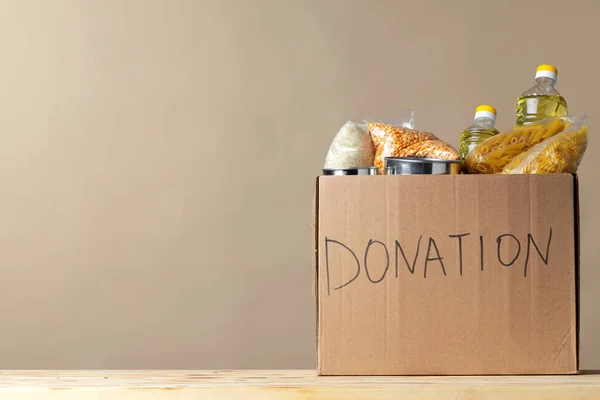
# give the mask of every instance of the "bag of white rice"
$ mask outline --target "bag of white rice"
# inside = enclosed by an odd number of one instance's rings
[[[333,140],[325,160],[325,169],[336,169],[366,167],[373,166],[375,151],[373,143],[368,128],[366,124],[359,124],[348,120],[342,127]]]

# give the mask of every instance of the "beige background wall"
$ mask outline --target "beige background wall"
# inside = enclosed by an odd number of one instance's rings
[[[598,244],[600,141],[594,127],[600,116],[597,38],[600,34],[598,1],[425,1],[241,0],[237,1],[129,0],[0,0],[0,319],[0,368],[310,368],[314,366],[314,319],[312,303],[310,229],[313,186],[331,139],[345,120],[393,116],[411,107],[416,109],[417,125],[456,145],[460,131],[470,123],[476,104],[486,102],[498,107],[500,128],[512,124],[515,98],[531,84],[537,63],[556,63],[560,70],[559,86],[574,113],[587,112],[592,120],[591,144],[581,169],[582,249],[582,368],[600,368],[600,273]]]

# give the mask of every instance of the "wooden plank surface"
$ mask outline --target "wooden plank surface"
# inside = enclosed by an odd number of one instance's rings
[[[317,377],[314,371],[274,371],[0,371],[0,399],[14,399],[18,400],[45,399],[65,400],[78,399],[84,400],[93,399],[111,400],[150,399],[154,400],[171,399],[185,400],[194,399],[224,400],[228,399],[271,399],[294,400],[298,399],[327,400],[378,400],[398,399],[459,400],[483,399],[506,400],[510,399],[529,400],[563,400],[600,399],[600,375],[592,373],[567,376],[497,376],[475,377]]]

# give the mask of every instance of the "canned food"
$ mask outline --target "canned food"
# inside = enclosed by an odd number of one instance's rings
[[[346,175],[377,175],[378,168],[374,166],[372,167],[349,168],[339,169],[323,169],[323,175],[335,175],[339,176]]]
[[[388,157],[385,161],[386,174],[391,175],[402,175],[425,174],[460,174],[460,160],[447,160],[428,158],[404,157],[402,158]]]

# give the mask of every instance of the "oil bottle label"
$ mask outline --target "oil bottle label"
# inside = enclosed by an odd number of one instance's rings
[[[526,100],[527,104],[527,114],[537,114],[538,104],[539,99],[537,98],[530,98]]]

